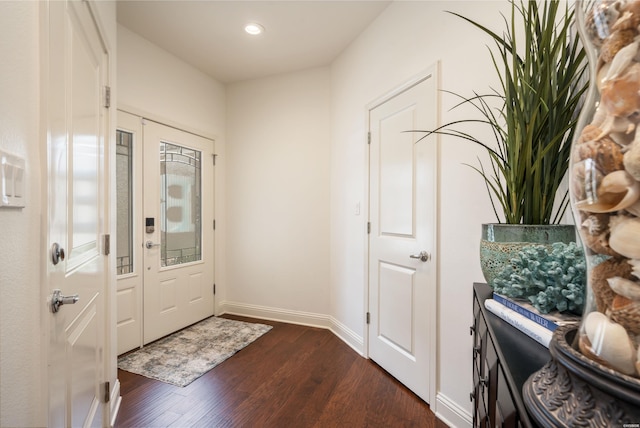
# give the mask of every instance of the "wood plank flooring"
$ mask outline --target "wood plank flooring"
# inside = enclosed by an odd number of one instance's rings
[[[275,327],[256,341],[184,388],[174,386],[119,370],[122,402],[115,424],[116,428],[135,427],[275,427],[279,428],[334,427],[403,427],[446,428],[446,424],[436,418],[429,406],[373,362],[363,358],[329,331],[310,327],[225,315],[225,318],[269,324]]]

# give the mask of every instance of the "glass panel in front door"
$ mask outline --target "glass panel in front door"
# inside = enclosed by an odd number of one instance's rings
[[[161,238],[161,266],[163,267],[198,261],[202,259],[201,248],[201,152],[174,144],[166,142],[160,142],[160,216]]]

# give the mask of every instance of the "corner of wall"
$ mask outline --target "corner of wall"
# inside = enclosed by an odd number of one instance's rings
[[[473,417],[466,410],[462,408],[456,403],[443,394],[442,393],[438,393],[436,398],[435,405],[432,409],[438,418],[440,419],[448,425],[453,428],[461,427],[470,428],[473,422]]]

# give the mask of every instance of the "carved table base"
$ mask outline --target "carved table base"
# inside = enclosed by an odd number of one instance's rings
[[[544,427],[622,427],[626,424],[630,427],[638,427],[640,423],[640,380],[611,370],[587,358],[570,345],[577,334],[577,326],[562,326],[555,331],[549,348],[552,358],[546,365],[528,379],[523,386],[523,399],[531,417],[540,425]]]

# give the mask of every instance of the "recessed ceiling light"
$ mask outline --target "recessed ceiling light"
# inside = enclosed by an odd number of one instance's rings
[[[262,25],[255,23],[250,23],[245,26],[245,30],[248,34],[253,35],[258,35],[264,32],[264,28]]]

